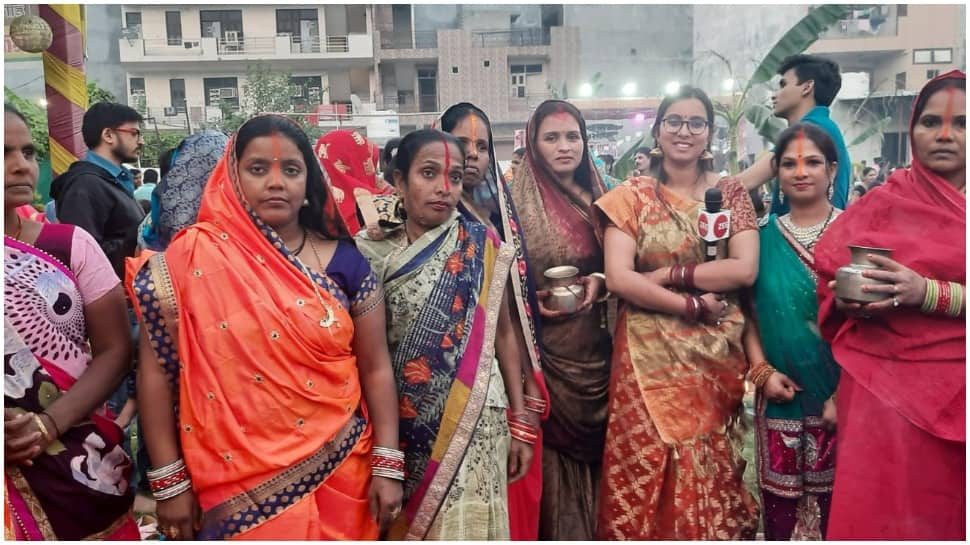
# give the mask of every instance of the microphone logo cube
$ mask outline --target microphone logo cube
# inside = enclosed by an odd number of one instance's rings
[[[712,213],[701,209],[698,219],[698,234],[705,242],[712,242],[725,239],[729,237],[730,225],[730,210],[722,210]]]

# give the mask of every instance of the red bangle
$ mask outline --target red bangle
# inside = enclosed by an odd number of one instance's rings
[[[188,479],[188,475],[185,469],[183,468],[170,475],[155,479],[149,479],[149,484],[152,492],[159,492],[174,486]]]
[[[696,263],[692,263],[684,266],[684,276],[683,287],[689,289],[694,289],[694,273],[697,266]]]
[[[547,405],[544,399],[534,397],[525,395],[524,400],[525,409],[528,411],[537,413],[544,414],[547,407]]]
[[[939,289],[939,295],[937,304],[934,310],[937,313],[946,313],[950,305],[952,295],[949,282],[937,281],[937,285]]]

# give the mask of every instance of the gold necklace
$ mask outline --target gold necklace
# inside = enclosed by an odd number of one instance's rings
[[[319,321],[319,325],[324,328],[329,328],[334,324],[335,320],[333,309],[325,303],[320,292],[316,281],[314,280],[310,271],[298,256],[294,256],[314,289],[314,293],[319,303],[326,310],[326,316]],[[311,249],[320,267],[322,268],[322,263],[316,249],[312,238],[309,240]]]

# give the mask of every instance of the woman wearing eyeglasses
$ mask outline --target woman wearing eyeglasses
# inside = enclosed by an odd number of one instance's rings
[[[710,150],[714,110],[710,99],[699,89],[684,86],[678,94],[663,99],[652,132],[657,145],[650,151],[649,175],[628,180],[595,202],[595,221],[604,238],[607,288],[621,299],[612,363],[608,422],[597,533],[597,538],[613,540],[735,540],[755,537],[759,507],[742,482],[744,468],[739,445],[746,360],[741,338],[746,323],[738,303],[738,291],[755,283],[758,267],[759,243],[755,213],[747,192],[736,178],[717,179]],[[723,208],[730,209],[729,234],[721,259],[704,262],[705,246],[698,233],[698,221],[706,190],[716,187],[723,192]]]

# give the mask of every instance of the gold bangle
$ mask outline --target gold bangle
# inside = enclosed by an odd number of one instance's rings
[[[34,413],[31,413],[35,423],[39,430],[48,442],[52,442],[54,440],[46,426],[38,415]]]

